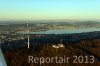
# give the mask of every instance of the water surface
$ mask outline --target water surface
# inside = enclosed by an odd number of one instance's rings
[[[100,28],[87,28],[83,29],[63,29],[57,30],[59,29],[53,30],[44,31],[38,32],[30,32],[30,34],[71,34],[78,33],[89,32],[100,31]],[[18,32],[20,33],[27,34],[27,32]]]

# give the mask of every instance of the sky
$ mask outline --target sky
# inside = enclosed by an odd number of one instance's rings
[[[89,20],[96,19],[100,19],[100,0],[0,0],[0,20],[29,20],[27,19],[32,20],[60,20],[60,19],[64,20],[85,19]]]

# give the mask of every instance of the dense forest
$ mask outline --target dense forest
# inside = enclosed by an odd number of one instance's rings
[[[27,38],[25,39],[10,41],[5,41],[2,45],[1,43],[1,48],[3,52],[8,66],[54,66],[52,65],[59,66],[100,66],[100,32],[89,32],[91,33],[86,33],[70,34],[56,35],[52,34],[48,35],[49,34],[45,35],[41,34],[43,35],[30,35],[30,47],[28,50],[27,45]],[[65,58],[69,57],[71,59],[67,62],[69,63],[56,63],[56,61],[54,61],[51,63],[41,63],[43,64],[37,63],[30,63],[28,62],[29,58],[29,56],[37,57],[39,58],[44,57],[42,58],[53,57],[65,57]],[[75,60],[75,57],[72,56],[77,56],[77,59]],[[78,63],[73,63],[74,59],[76,62]],[[91,57],[93,56],[94,58]],[[53,60],[55,60],[54,58]]]
[[[4,51],[4,56],[5,54],[6,61],[8,65],[9,66],[54,66],[52,65],[59,66],[100,66],[100,39],[83,39],[85,40],[81,40],[78,42],[73,43],[67,42],[69,43],[64,43],[64,45],[65,47],[60,48],[56,48],[52,47],[52,44],[45,44],[34,46],[32,44],[28,50],[27,46],[22,47],[13,49],[13,50]],[[44,63],[40,65],[39,63],[28,63],[28,56],[31,55],[35,57],[50,57],[61,56],[66,55],[64,56],[69,57],[72,59],[68,61],[70,62],[68,63],[57,63],[59,64],[55,63]],[[93,55],[94,57],[94,63],[84,63],[86,62],[80,63],[73,63],[73,59],[74,59],[73,57],[74,55],[79,56],[84,56],[82,57],[89,56]],[[84,60],[86,59],[85,57]]]

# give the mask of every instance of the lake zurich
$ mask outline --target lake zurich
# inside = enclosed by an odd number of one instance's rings
[[[100,28],[87,28],[83,29],[59,29],[61,30],[58,29],[54,30],[50,30],[38,32],[30,32],[30,34],[69,34],[80,33],[89,32],[100,31]],[[19,32],[17,33],[27,34],[27,32]]]

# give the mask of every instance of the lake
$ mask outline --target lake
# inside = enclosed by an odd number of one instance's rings
[[[83,29],[63,29],[57,30],[59,29],[53,30],[44,31],[38,32],[30,32],[30,34],[69,34],[80,33],[87,32],[100,31],[100,28],[87,28]],[[27,34],[27,32],[18,32],[20,33]]]

